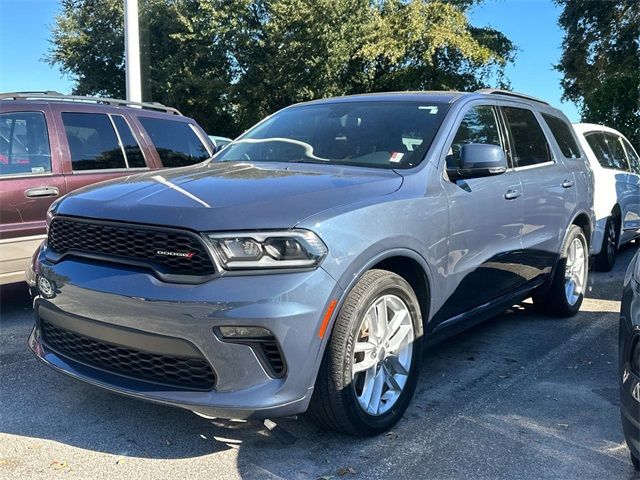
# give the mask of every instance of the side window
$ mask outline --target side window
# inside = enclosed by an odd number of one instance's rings
[[[126,168],[126,162],[111,121],[108,115],[103,114],[64,112],[62,117],[71,157],[73,171],[104,169],[115,169]]]
[[[526,109],[511,107],[503,107],[503,109],[513,143],[512,147],[513,149],[512,155],[516,166],[520,167],[534,165],[552,161],[549,146],[545,136],[536,118],[532,111]]]
[[[640,175],[640,158],[637,153],[631,145],[626,139],[621,137],[621,140],[625,148],[630,166],[632,172]]]
[[[462,146],[470,143],[496,145],[501,146],[498,124],[494,108],[491,106],[477,106],[471,108],[464,116],[458,129],[446,158],[446,169],[455,169],[460,167],[460,158]]]
[[[629,171],[629,166],[621,139],[618,135],[608,132],[604,132],[604,137],[610,152],[610,158],[613,165],[612,168],[624,171]]]
[[[594,132],[585,134],[585,138],[599,163],[604,168],[615,168],[603,133],[599,132]]]
[[[31,174],[39,174],[52,172],[50,146],[45,117],[42,112],[13,112],[0,114],[0,175]]]
[[[542,115],[553,135],[565,158],[579,158],[581,155],[580,150],[577,144],[571,128],[565,121],[553,115],[543,113]]]
[[[142,168],[147,166],[141,149],[133,135],[131,130],[124,117],[117,115],[112,115],[112,119],[117,129],[121,142],[123,150],[124,149],[127,162],[129,168]]]
[[[139,120],[150,137],[159,155],[163,165],[166,167],[175,167],[191,165],[205,160],[211,156],[205,146],[188,123],[181,121],[176,121],[151,117],[139,117]]]

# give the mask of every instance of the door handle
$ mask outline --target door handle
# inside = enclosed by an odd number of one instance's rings
[[[45,197],[54,197],[59,195],[59,190],[57,187],[49,186],[45,186],[39,187],[29,189],[24,192],[26,197],[30,198]]]
[[[562,184],[562,187],[565,188],[569,188],[574,186],[574,181],[572,180],[564,180]]]
[[[510,189],[504,194],[504,198],[508,200],[512,200],[517,198],[521,196],[523,194],[518,190]]]

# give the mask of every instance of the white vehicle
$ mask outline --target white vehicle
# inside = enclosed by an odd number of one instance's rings
[[[634,239],[640,235],[640,157],[629,142],[619,131],[603,126],[585,123],[573,125],[579,140],[594,172],[595,191],[594,198],[594,209],[597,221],[593,236],[591,252],[595,257],[595,268],[608,272],[613,267],[618,248],[623,244]]]

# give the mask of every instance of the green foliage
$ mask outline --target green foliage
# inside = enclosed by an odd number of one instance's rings
[[[140,0],[141,49],[143,53],[144,97],[176,107],[196,119],[211,133],[235,135],[270,113],[291,103],[323,97],[385,90],[474,89],[486,86],[491,80],[505,87],[504,66],[514,58],[515,47],[502,33],[489,28],[475,28],[469,24],[465,11],[477,0]],[[123,0],[62,0],[62,9],[53,26],[48,62],[75,78],[74,93],[125,96],[124,64]]]
[[[636,148],[640,146],[640,7],[637,0],[598,1],[584,0],[555,0],[563,9],[559,22],[566,32],[563,43],[564,50],[560,62],[556,67],[563,75],[562,83],[565,98],[576,102],[580,106],[583,121],[606,125],[617,129],[626,135]]]

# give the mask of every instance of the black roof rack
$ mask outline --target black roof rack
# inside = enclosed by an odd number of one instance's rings
[[[551,105],[545,101],[535,97],[520,93],[506,90],[496,89],[480,89],[475,91],[475,93],[492,94],[497,94],[519,98],[528,100],[533,101],[547,105]]]
[[[71,95],[67,95],[54,91],[27,91],[21,92],[0,93],[0,100],[45,100],[93,103],[102,104],[106,104],[116,106],[129,106],[165,112],[178,115],[182,115],[180,111],[174,108],[166,106],[160,103],[154,102],[137,102],[125,100],[99,97]]]

